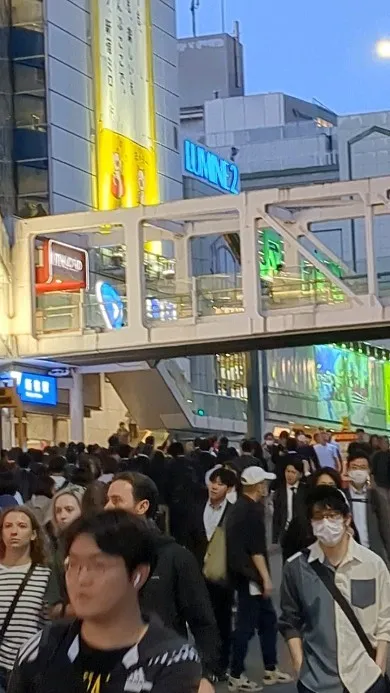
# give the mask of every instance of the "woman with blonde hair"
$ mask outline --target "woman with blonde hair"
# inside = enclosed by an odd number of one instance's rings
[[[63,617],[67,613],[68,600],[64,574],[64,554],[61,536],[69,525],[81,515],[81,509],[83,494],[83,490],[78,486],[69,485],[54,496],[50,511],[50,516],[47,523],[48,532],[52,541],[53,548],[53,552],[50,563],[52,570],[49,583],[47,597],[49,608],[50,617],[53,618]]]
[[[4,511],[0,517],[0,691],[5,690],[9,673],[12,669],[19,649],[29,638],[42,629],[45,619],[46,592],[50,574],[50,570],[46,565],[44,534],[34,513],[25,506],[18,506]]]

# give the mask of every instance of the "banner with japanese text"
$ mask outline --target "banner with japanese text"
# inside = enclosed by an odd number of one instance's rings
[[[98,209],[105,210],[136,206],[140,204],[155,204],[159,202],[155,127],[152,45],[149,0],[93,0],[94,14],[94,78],[96,91]]]

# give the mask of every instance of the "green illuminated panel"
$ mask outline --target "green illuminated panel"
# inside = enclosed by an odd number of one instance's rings
[[[270,228],[269,228],[259,230],[260,262],[259,261],[260,272],[260,277],[263,279],[271,279],[277,273],[280,266],[284,264],[284,244],[279,234]]]

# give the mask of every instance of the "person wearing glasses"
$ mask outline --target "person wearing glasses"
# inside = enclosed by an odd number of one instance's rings
[[[76,620],[68,622],[57,622],[33,638],[21,649],[9,683],[9,693],[66,693],[70,691],[89,693],[149,692],[154,693],[196,693],[201,679],[201,665],[196,649],[173,631],[166,628],[159,620],[147,619],[142,615],[139,603],[139,593],[151,574],[156,559],[153,533],[142,520],[121,510],[112,510],[78,518],[68,530],[65,541],[65,568],[67,591]]]
[[[390,576],[384,561],[376,554],[353,539],[351,528],[351,511],[346,497],[340,490],[327,486],[320,486],[312,491],[308,499],[308,515],[315,541],[311,546],[289,558],[285,565],[281,593],[281,613],[279,629],[287,642],[298,681],[298,692],[303,693],[325,691],[332,693],[385,693],[388,689],[384,676],[386,669],[388,643],[390,639]]]

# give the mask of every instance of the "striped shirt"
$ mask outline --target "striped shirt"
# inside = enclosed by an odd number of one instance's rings
[[[42,566],[36,566],[27,583],[19,599],[3,639],[0,645],[0,666],[8,670],[12,670],[19,648],[43,627],[45,621],[44,606],[44,600],[50,573],[50,569]],[[14,597],[18,589],[30,567],[30,564],[8,568],[0,564],[0,629],[4,622]]]

